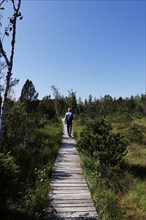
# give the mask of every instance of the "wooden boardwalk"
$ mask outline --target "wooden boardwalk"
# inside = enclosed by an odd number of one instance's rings
[[[80,159],[76,147],[75,138],[69,138],[66,132],[66,127],[64,124],[64,133],[62,141],[60,148],[55,164],[51,179],[51,190],[49,196],[49,203],[50,201],[49,210],[49,216],[47,219],[59,219],[63,220],[72,219],[88,219],[88,220],[92,219],[97,220],[98,216],[91,197],[82,169],[80,165]]]

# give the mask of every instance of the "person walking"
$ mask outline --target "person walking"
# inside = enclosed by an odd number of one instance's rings
[[[72,121],[74,118],[74,114],[72,112],[71,108],[68,108],[68,112],[66,112],[65,117],[65,122],[67,125],[67,132],[69,137],[71,137],[72,131]]]

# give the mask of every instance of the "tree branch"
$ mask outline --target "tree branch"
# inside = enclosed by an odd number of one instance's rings
[[[0,8],[1,6],[5,1],[6,0],[2,0],[1,4],[0,2]]]
[[[10,63],[5,51],[4,51],[1,39],[0,40],[0,52],[4,58],[7,64],[8,67],[10,64]]]
[[[10,1],[12,1],[14,12],[16,9],[15,4],[13,0]]]
[[[12,26],[13,26],[13,30],[12,37],[11,46],[12,46],[10,58],[10,65],[12,68],[13,64],[14,52],[15,41],[16,35],[16,23],[18,15],[19,9],[20,9],[21,1],[22,0],[19,0],[17,7],[17,9],[15,9],[14,18]],[[13,4],[14,6],[14,3]]]

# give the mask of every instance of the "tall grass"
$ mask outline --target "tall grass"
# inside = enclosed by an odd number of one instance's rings
[[[35,177],[35,183],[33,187],[34,188],[30,188],[24,198],[24,203],[23,201],[24,206],[29,214],[35,219],[41,219],[46,215],[48,202],[48,193],[50,189],[50,178],[52,170],[57,154],[60,144],[62,136],[62,124],[60,123],[49,123],[51,124],[47,124],[44,128],[39,129],[37,132],[38,132],[46,137],[44,141],[43,146],[39,152],[38,159],[35,163],[36,165],[34,171]],[[39,166],[38,164],[39,161]]]
[[[124,208],[125,207],[126,212],[125,215],[125,219],[142,220],[146,219],[146,182],[142,181],[137,178],[134,178],[133,183],[127,193],[121,199],[121,204]]]
[[[26,146],[18,147],[19,153],[18,159],[21,163],[19,167],[20,171],[20,175],[19,179],[21,186],[19,201],[15,204],[11,203],[6,219],[10,220],[19,219],[23,220],[27,219],[34,220],[42,220],[46,216],[48,203],[48,193],[50,189],[50,178],[51,174],[62,138],[62,133],[63,131],[61,122],[55,123],[50,122],[42,128],[37,129],[32,133],[29,141]]]
[[[81,153],[80,152],[81,162],[82,160],[82,165],[87,181],[93,200],[99,216],[99,219],[104,220],[121,220],[123,215],[123,210],[117,202],[118,198],[114,192],[108,186],[107,188],[106,182],[100,175],[97,171],[97,167],[98,163],[97,161],[92,161],[94,160],[88,157],[88,156]]]

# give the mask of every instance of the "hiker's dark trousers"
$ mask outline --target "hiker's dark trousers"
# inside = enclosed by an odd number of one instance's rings
[[[72,129],[72,124],[67,124],[67,132],[70,137],[71,137]]]

